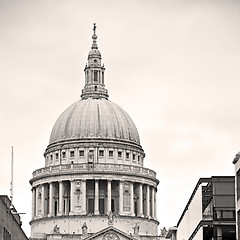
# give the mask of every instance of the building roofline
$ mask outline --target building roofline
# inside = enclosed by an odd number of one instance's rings
[[[214,181],[214,179],[219,178],[226,178],[224,179],[230,178],[234,178],[234,176],[213,176],[209,178],[200,178],[197,183],[194,189],[186,206],[179,220],[178,219],[177,227],[178,227],[182,220],[184,216],[187,211],[190,204],[191,204],[192,200],[196,193],[199,187],[202,183],[209,183]]]

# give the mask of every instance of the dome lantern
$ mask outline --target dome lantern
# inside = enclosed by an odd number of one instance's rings
[[[84,88],[82,91],[81,99],[85,99],[89,98],[97,99],[101,98],[108,99],[108,92],[106,88],[105,90],[104,79],[104,72],[105,70],[104,65],[101,64],[101,54],[99,50],[97,45],[96,24],[94,23],[93,29],[93,33],[92,37],[93,41],[91,49],[88,55],[88,60],[87,65],[86,65],[84,70],[85,74],[85,84]]]

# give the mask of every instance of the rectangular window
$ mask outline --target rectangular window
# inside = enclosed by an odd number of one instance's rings
[[[74,151],[70,151],[70,157],[73,158],[74,156]]]
[[[138,163],[140,163],[140,156],[138,154]]]
[[[89,150],[88,162],[91,163],[93,163],[94,159],[94,150]]]
[[[128,152],[126,152],[126,159],[128,160],[130,156],[130,153]]]
[[[99,150],[99,156],[102,157],[104,156],[104,150]]]
[[[58,160],[59,154],[57,153],[55,153],[55,159]]]
[[[122,158],[122,152],[120,151],[118,151],[118,158]]]
[[[62,158],[65,159],[66,157],[66,152],[62,152]]]
[[[109,152],[109,157],[113,157],[113,151],[111,149]]]
[[[84,157],[84,150],[79,150],[79,157]]]
[[[135,156],[137,155],[133,154],[133,161],[135,161]]]
[[[51,162],[53,159],[53,155],[51,153],[50,158]]]

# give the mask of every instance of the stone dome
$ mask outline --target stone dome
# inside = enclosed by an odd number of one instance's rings
[[[91,139],[96,140],[101,139],[113,141],[119,141],[130,142],[135,144],[140,145],[140,141],[138,132],[136,127],[134,123],[128,114],[120,107],[116,104],[104,98],[95,99],[93,98],[88,98],[83,100],[83,99],[76,102],[67,108],[60,116],[55,123],[51,133],[49,144],[56,143],[62,141],[77,141],[86,139],[87,140]]]

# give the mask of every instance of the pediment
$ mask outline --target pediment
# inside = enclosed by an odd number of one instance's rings
[[[129,235],[118,229],[111,226],[109,227],[104,229],[84,239],[85,240],[135,240],[137,239],[130,235]]]

